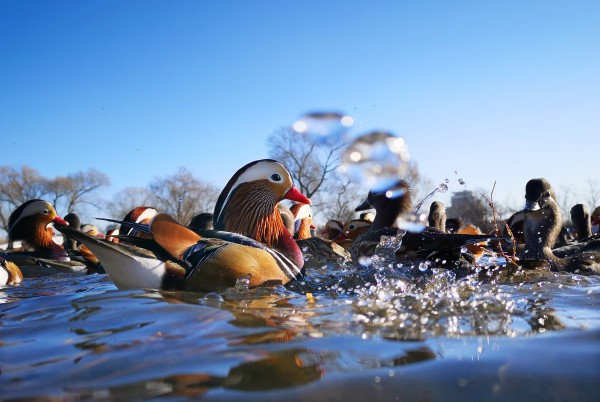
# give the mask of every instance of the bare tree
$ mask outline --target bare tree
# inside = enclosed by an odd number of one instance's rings
[[[212,212],[220,191],[216,186],[202,181],[195,178],[190,171],[182,167],[176,174],[162,178],[157,179],[149,185],[152,196],[150,201],[155,205],[157,209],[170,214],[176,220],[182,224],[187,225],[195,214],[202,212]]]
[[[42,176],[33,168],[26,166],[17,169],[3,165],[0,169],[0,220],[1,228],[6,231],[8,227],[8,219],[13,210],[25,202],[32,199],[43,199],[53,204],[58,211],[74,212],[78,208],[88,205],[98,207],[99,202],[92,197],[95,191],[109,184],[109,180],[107,176],[93,169],[86,172],[77,172],[64,177],[58,177],[54,179],[48,179]]]
[[[85,172],[80,171],[73,174],[70,174],[65,177],[61,176],[46,182],[49,200],[57,208],[61,208],[67,213],[82,212],[75,210],[85,204],[99,209],[100,203],[92,196],[95,191],[110,184],[110,181],[106,175],[94,169],[91,169]]]
[[[342,222],[346,222],[354,218],[356,214],[355,209],[366,197],[366,195],[361,187],[351,182],[348,178],[342,177],[336,174],[335,180],[331,179],[332,185],[328,189],[327,193],[320,206],[323,217],[327,220],[337,220]]]
[[[589,188],[588,201],[587,201],[592,211],[593,210],[600,205],[600,187],[598,181],[594,179],[590,178],[586,180]]]
[[[306,136],[294,132],[291,128],[284,127],[275,131],[268,139],[271,157],[280,161],[289,169],[295,184],[299,190],[309,197],[313,203],[313,211],[318,221],[333,219],[344,221],[350,220],[356,216],[354,209],[367,197],[367,190],[354,183],[345,175],[341,174],[338,170],[342,160],[342,155],[348,146],[344,142],[319,144],[312,143]],[[433,191],[431,181],[421,176],[416,163],[410,162],[405,178],[413,188],[413,197],[416,199],[426,192]]]
[[[111,217],[115,219],[121,219],[125,217],[127,213],[136,207],[141,206],[152,206],[152,193],[148,188],[138,187],[127,187],[114,195],[113,200],[106,206]]]
[[[330,145],[319,145],[311,142],[303,135],[298,134],[288,127],[282,127],[270,135],[267,140],[270,150],[269,154],[273,158],[283,163],[288,169],[297,188],[309,198],[315,196],[323,187],[331,175],[335,173],[341,161],[341,157],[345,144],[341,143]]]
[[[27,166],[22,166],[19,170],[9,166],[0,166],[0,223],[3,230],[7,232],[8,226],[8,219],[11,213],[19,206],[30,199],[43,198],[47,195],[46,179],[41,176],[35,169]]]

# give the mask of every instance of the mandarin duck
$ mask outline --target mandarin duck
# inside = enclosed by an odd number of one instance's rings
[[[4,258],[0,255],[0,285],[15,285],[21,283],[23,279],[23,275],[19,267],[15,263]]]
[[[113,224],[107,226],[105,236],[106,240],[111,241],[116,243],[120,242],[117,236],[119,235],[119,226],[115,224]]]
[[[332,220],[327,221],[323,229],[319,234],[322,238],[333,241],[345,239],[344,230],[344,225],[338,220]]]
[[[32,199],[19,206],[9,217],[9,227],[8,231],[10,243],[21,242],[21,247],[9,249],[1,255],[5,258],[17,264],[25,277],[36,277],[64,273],[70,273],[81,274],[86,273],[88,269],[83,261],[76,261],[77,257],[72,258],[61,245],[54,241],[52,223],[57,222],[68,223],[59,217],[54,208],[49,202],[38,199]]]
[[[250,163],[239,169],[229,181],[218,198],[214,211],[214,230],[236,233],[249,237],[281,252],[285,255],[299,267],[303,267],[303,259],[301,251],[295,242],[292,234],[285,227],[278,206],[279,202],[286,199],[307,204],[312,202],[297,190],[293,185],[290,173],[281,162],[271,159],[262,159]]]
[[[420,232],[405,231],[397,227],[398,216],[411,211],[412,205],[412,195],[410,186],[405,180],[400,180],[387,191],[381,192],[370,191],[366,200],[355,209],[362,210],[373,207],[376,211],[375,218],[369,230],[360,236],[353,242],[350,250],[353,262],[363,265],[375,254],[376,248],[381,242],[382,236],[395,237],[402,234],[400,247],[395,251],[397,262],[410,262],[427,260],[434,261],[444,267],[453,268],[465,263],[470,264],[474,262],[474,257],[464,250],[465,246],[497,238],[493,235],[449,234],[431,227],[426,227]]]
[[[329,240],[318,237],[313,237],[311,230],[315,228],[312,217],[312,210],[310,205],[301,203],[294,203],[290,209],[295,219],[294,223],[295,229],[294,237],[302,252],[306,262],[313,266],[330,263],[342,263],[349,260],[350,256],[349,252],[338,244]]]
[[[52,204],[40,199],[32,199],[22,204],[9,216],[8,227],[9,242],[21,241],[21,248],[11,250],[17,252],[30,252],[32,256],[50,259],[69,261],[69,256],[62,246],[56,243],[53,238],[53,230],[51,225],[55,219],[62,220],[56,212]]]
[[[76,238],[87,246],[100,260],[109,276],[118,288],[148,288],[181,289],[193,291],[210,291],[234,286],[238,279],[247,279],[249,288],[274,284],[286,284],[302,275],[303,260],[300,250],[289,232],[285,229],[276,205],[284,198],[309,203],[311,202],[293,186],[290,174],[281,163],[273,160],[260,160],[248,164],[236,172],[221,194],[215,208],[215,225],[216,229],[233,228],[238,232],[218,230],[201,230],[200,235],[173,220],[168,214],[158,213],[146,224],[123,221],[119,223],[146,236],[127,238],[138,245],[114,244],[71,229],[67,226],[55,224],[56,229]],[[243,233],[251,234],[252,238]]]
[[[559,207],[556,201],[555,194],[549,182],[544,178],[530,180],[526,186],[526,205],[524,210],[524,226],[525,246],[519,257],[523,260],[547,261],[553,271],[564,271],[588,274],[600,274],[600,249],[598,240],[592,241],[573,252],[567,257],[561,258],[555,254],[552,248],[562,227],[562,218]]]
[[[135,229],[127,225],[126,223],[134,223],[145,224],[149,223],[152,218],[158,214],[158,212],[155,208],[148,206],[138,206],[129,211],[122,220],[126,224],[121,224],[119,231],[120,236],[124,237],[128,236],[133,237],[137,236],[140,237],[146,237],[146,234],[142,233],[138,233]]]
[[[288,231],[289,233],[294,234],[295,230],[294,215],[291,210],[288,206],[282,203],[278,203],[278,209],[283,221],[284,225]]]
[[[349,251],[355,239],[364,233],[368,231],[372,224],[373,220],[367,220],[360,218],[356,219],[353,219],[345,223],[343,227],[343,237],[340,238],[335,242],[345,249]]]

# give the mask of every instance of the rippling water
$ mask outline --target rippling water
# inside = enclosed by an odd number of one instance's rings
[[[481,281],[470,278],[455,279],[448,271],[430,269],[413,280],[388,268],[375,270],[367,276],[345,267],[320,267],[310,269],[305,280],[289,286],[248,290],[241,286],[219,293],[204,294],[148,290],[118,291],[106,275],[75,276],[63,275],[25,280],[21,286],[1,288],[0,321],[1,400],[178,400],[195,399],[210,400],[305,401],[314,400],[485,401],[516,400],[539,401],[593,401],[599,399],[600,357],[600,278],[550,273]]]

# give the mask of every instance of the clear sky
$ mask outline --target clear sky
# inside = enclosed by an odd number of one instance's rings
[[[422,173],[437,184],[450,177],[450,191],[490,189],[496,181],[496,200],[521,204],[526,180],[541,176],[548,178],[558,192],[569,187],[571,195],[586,194],[589,179],[600,181],[600,0],[399,1],[244,1],[51,1],[5,0],[0,1],[0,133],[2,140],[2,165],[30,165],[48,178],[96,167],[113,181],[104,198],[128,186],[145,186],[155,178],[173,174],[183,165],[198,177],[221,187],[244,163],[269,156],[265,138],[278,128],[289,125],[306,111],[333,110],[349,113],[355,118],[354,136],[378,128],[403,136]],[[454,181],[458,176],[466,181],[465,188]]]

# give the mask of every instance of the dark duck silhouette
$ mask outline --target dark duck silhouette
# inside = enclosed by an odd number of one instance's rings
[[[395,252],[396,260],[404,264],[412,264],[426,260],[435,262],[439,267],[452,268],[463,267],[467,264],[471,264],[476,260],[464,247],[468,245],[495,239],[494,235],[449,234],[431,227],[426,227],[420,232],[406,231],[398,228],[398,217],[412,209],[412,197],[410,185],[405,180],[399,180],[390,190],[382,192],[370,191],[366,200],[355,209],[362,210],[373,207],[376,211],[375,218],[369,230],[354,241],[350,249],[352,259],[356,264],[368,265],[369,259],[375,255],[376,247],[380,244],[382,236],[397,237],[402,234],[400,246]]]
[[[447,218],[445,205],[439,201],[435,201],[431,203],[428,219],[428,226],[438,229],[441,233],[446,231],[446,222]]]
[[[567,257],[561,258],[551,250],[562,227],[562,218],[552,186],[546,179],[538,178],[529,181],[526,186],[526,206],[524,210],[524,226],[525,246],[519,256],[521,260],[531,260],[548,262],[552,271],[564,271],[588,274],[600,274],[600,252],[598,248],[598,243],[591,243],[587,248],[581,247]]]
[[[234,286],[239,279],[247,279],[249,287],[277,284],[285,284],[302,275],[303,260],[301,252],[291,235],[284,227],[276,204],[285,198],[302,202],[311,203],[293,186],[290,174],[282,164],[274,160],[264,159],[247,164],[235,173],[223,190],[217,202],[214,213],[214,225],[217,230],[202,230],[200,235],[178,223],[167,214],[157,213],[148,224],[120,221],[121,225],[145,235],[144,237],[129,237],[128,241],[135,242],[136,246],[112,243],[55,223],[56,228],[83,243],[99,258],[106,271],[118,288],[152,288],[181,289],[193,291],[209,291]]]
[[[199,230],[210,230],[214,229],[213,222],[213,214],[209,212],[203,212],[193,216],[190,222],[187,226],[190,229],[194,231]]]

